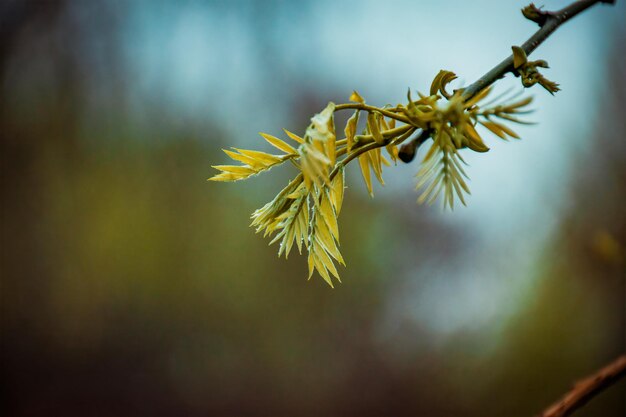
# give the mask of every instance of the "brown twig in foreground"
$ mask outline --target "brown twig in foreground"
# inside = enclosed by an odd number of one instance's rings
[[[563,397],[540,414],[538,417],[564,417],[568,416],[581,407],[598,394],[613,384],[626,375],[626,355],[622,355],[611,363],[590,376],[576,383],[572,389]]]

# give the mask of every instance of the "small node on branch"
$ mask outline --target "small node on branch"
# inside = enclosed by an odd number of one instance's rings
[[[514,75],[516,76],[521,76],[523,86],[528,88],[538,83],[552,95],[560,89],[558,84],[544,77],[537,68],[549,68],[548,63],[544,60],[528,61],[525,51],[520,46],[512,46],[513,56],[513,66],[515,70]]]
[[[414,159],[417,152],[418,147],[427,140],[431,137],[432,132],[429,130],[423,130],[417,137],[401,146],[398,153],[398,157],[402,162],[409,163]]]
[[[542,10],[534,5],[534,3],[530,3],[529,5],[521,9],[522,14],[528,19],[536,23],[541,27],[545,24],[546,21],[550,14],[551,13]]]
[[[401,146],[398,153],[398,157],[402,162],[406,163],[410,163],[415,157],[417,146],[417,141],[412,141]]]

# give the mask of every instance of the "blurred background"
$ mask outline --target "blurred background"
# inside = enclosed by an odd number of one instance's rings
[[[404,102],[407,87],[425,92],[439,69],[454,70],[467,85],[500,61],[537,29],[519,13],[524,1],[392,1],[39,1],[5,0],[0,3],[1,381],[0,413],[4,416],[237,416],[428,416],[432,417],[533,416],[561,396],[575,380],[596,370],[626,350],[625,271],[626,121],[625,4],[595,6],[562,27],[532,55],[550,62],[546,76],[562,84],[554,98],[538,87],[526,91],[535,96],[533,124],[516,129],[524,140],[507,143],[488,136],[488,154],[466,154],[472,194],[467,205],[452,212],[416,204],[414,185],[419,162],[389,168],[372,201],[367,194],[356,165],[350,167],[341,219],[342,251],[349,267],[340,270],[344,282],[331,290],[317,274],[308,282],[305,256],[277,259],[276,248],[248,227],[250,213],[270,200],[294,173],[288,166],[242,183],[207,183],[215,165],[227,161],[220,149],[232,146],[268,150],[258,131],[281,135],[281,127],[302,134],[311,117],[330,101],[345,102],[354,88],[373,104]],[[576,415],[606,417],[626,416],[626,383],[621,381]],[[510,75],[499,83],[496,92],[520,86]],[[562,8],[567,1],[545,1],[547,10]]]

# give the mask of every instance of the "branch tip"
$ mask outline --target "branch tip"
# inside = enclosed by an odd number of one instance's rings
[[[545,24],[547,19],[551,13],[541,10],[541,7],[534,6],[534,3],[530,3],[529,5],[521,9],[522,14],[528,19],[536,23],[541,27]]]

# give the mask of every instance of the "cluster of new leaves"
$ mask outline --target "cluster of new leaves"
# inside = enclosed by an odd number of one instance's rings
[[[433,140],[419,170],[417,188],[423,189],[418,201],[432,203],[442,194],[444,207],[453,208],[456,197],[465,205],[464,195],[469,193],[460,150],[465,148],[478,152],[489,151],[475,127],[481,125],[502,139],[519,137],[504,122],[525,123],[515,116],[526,112],[522,109],[531,102],[530,98],[515,102],[502,104],[480,104],[490,92],[489,87],[470,98],[464,97],[462,88],[449,94],[445,87],[456,78],[454,73],[442,69],[433,81],[428,95],[419,94],[419,99],[413,100],[409,89],[407,104],[379,107],[371,106],[355,91],[350,97],[351,103],[337,105],[330,103],[320,113],[315,115],[302,137],[285,130],[293,144],[267,134],[260,135],[281,153],[277,155],[244,149],[224,150],[227,155],[242,165],[218,165],[213,167],[222,172],[209,179],[215,181],[234,181],[246,179],[290,160],[299,172],[274,199],[252,214],[252,226],[267,236],[274,235],[271,243],[280,242],[279,255],[288,255],[295,244],[301,254],[303,247],[308,253],[309,279],[315,270],[333,287],[332,277],[340,278],[335,263],[345,264],[339,249],[338,217],[341,209],[345,185],[345,166],[357,158],[368,193],[373,196],[372,176],[383,185],[382,168],[392,164],[383,154],[383,149],[394,163],[398,160],[398,146],[418,132],[428,132]],[[333,114],[343,110],[355,110],[343,129],[345,137],[338,139]]]

